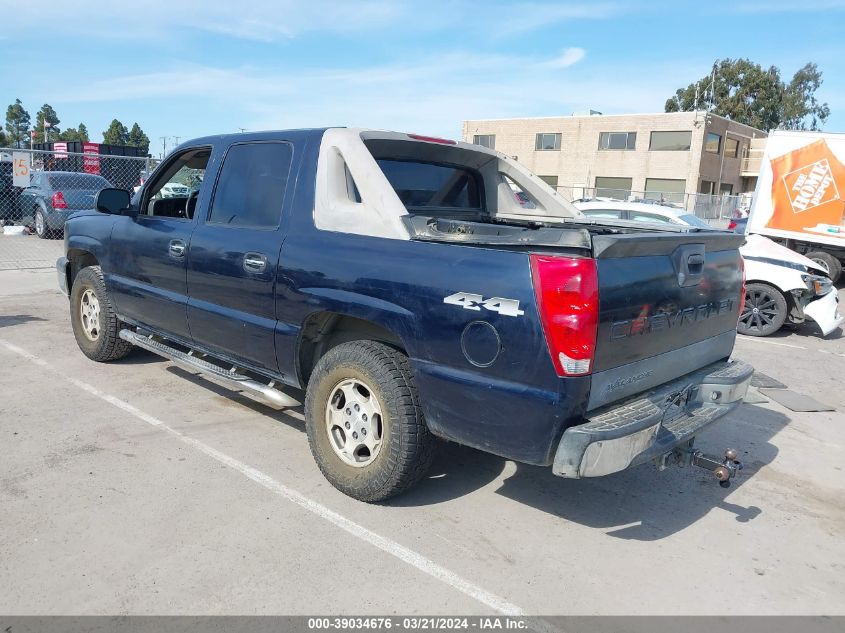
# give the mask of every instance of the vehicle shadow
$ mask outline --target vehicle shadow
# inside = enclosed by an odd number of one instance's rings
[[[140,347],[135,347],[129,355],[119,360],[113,361],[113,364],[120,365],[140,365],[156,363],[165,363],[169,361],[161,356]]]
[[[0,328],[5,327],[23,324],[25,323],[37,321],[45,321],[48,319],[30,315],[4,315],[0,317]]]
[[[303,407],[301,406],[289,409],[277,410],[240,392],[224,386],[206,378],[201,373],[194,373],[175,365],[166,367],[167,371],[194,384],[204,388],[221,397],[220,403],[240,405],[262,415],[268,416],[292,428],[305,432],[305,427],[303,422],[290,415],[291,413],[303,417]],[[297,390],[288,390],[292,396],[304,402],[304,395]],[[154,354],[150,353],[156,359],[166,360]]]
[[[741,524],[753,520],[764,511],[755,505],[743,506],[727,500],[728,496],[776,458],[778,450],[769,440],[790,422],[789,418],[781,413],[746,403],[727,418],[701,434],[695,445],[702,450],[720,456],[727,447],[737,448],[745,467],[729,489],[721,488],[713,476],[703,469],[671,467],[661,472],[649,463],[606,477],[577,480],[562,479],[553,475],[550,468],[516,464],[514,473],[506,477],[495,493],[523,504],[588,527],[606,530],[608,535],[618,538],[646,541],[660,540],[688,527],[715,508],[732,513]],[[401,507],[436,504],[463,496],[497,480],[506,469],[513,468],[507,460],[454,444],[443,445],[429,476],[415,488],[385,505]]]

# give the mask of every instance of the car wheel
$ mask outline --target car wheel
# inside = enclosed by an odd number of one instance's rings
[[[807,253],[806,257],[816,263],[826,271],[832,282],[836,282],[842,274],[842,264],[835,256],[823,251],[813,251]]]
[[[367,502],[378,502],[396,495],[410,487],[423,477],[431,464],[434,439],[425,424],[408,357],[390,346],[371,341],[352,341],[334,347],[319,360],[308,383],[305,406],[306,426],[310,448],[318,467],[329,482],[340,491],[356,499]]]
[[[34,211],[34,228],[37,236],[42,239],[48,239],[50,232],[47,226],[46,219],[43,211],[40,207],[36,207]]]
[[[784,295],[774,287],[763,283],[749,283],[746,289],[745,302],[738,321],[737,330],[740,334],[752,336],[767,336],[773,334],[781,328],[786,320],[788,308]]]
[[[131,344],[119,338],[119,330],[125,326],[116,316],[104,282],[100,266],[90,266],[82,269],[74,279],[70,295],[70,307],[72,328],[79,348],[88,358],[100,362],[107,362],[125,357],[134,348]]]

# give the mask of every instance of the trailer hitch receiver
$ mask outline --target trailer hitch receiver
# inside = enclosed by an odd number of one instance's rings
[[[738,455],[736,450],[730,448],[725,451],[723,459],[704,453],[698,449],[694,449],[691,441],[685,446],[676,448],[670,453],[665,456],[664,466],[670,456],[679,466],[694,466],[709,470],[718,481],[721,487],[728,488],[731,481],[743,467],[742,463],[737,459]]]

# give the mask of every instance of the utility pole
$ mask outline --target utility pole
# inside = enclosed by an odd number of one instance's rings
[[[48,128],[52,125],[47,121],[45,116],[45,118],[43,123],[44,133],[44,142],[45,144],[49,142],[48,132]]]
[[[167,136],[163,136],[159,138],[162,141],[163,151],[162,155],[163,157],[167,155]]]
[[[175,139],[175,146],[178,146],[181,138],[180,136],[176,136],[172,137]]]
[[[242,127],[237,128],[239,129],[240,133],[244,133],[246,129]]]

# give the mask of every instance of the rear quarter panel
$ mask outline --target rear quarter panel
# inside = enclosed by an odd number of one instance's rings
[[[280,322],[301,324],[314,311],[327,310],[376,322],[399,337],[411,359],[427,423],[435,435],[529,463],[550,464],[553,445],[566,426],[581,418],[589,391],[589,378],[559,379],[554,371],[536,308],[527,253],[454,245],[386,239],[313,230],[298,231],[294,226],[283,247],[280,266],[287,278],[278,287],[277,310]],[[445,298],[459,292],[516,300],[523,315],[509,316],[481,307],[472,309],[443,302]],[[286,336],[276,341],[289,349],[276,348],[280,358],[295,358],[294,337]],[[484,366],[493,354],[496,336],[501,348],[493,361]]]

